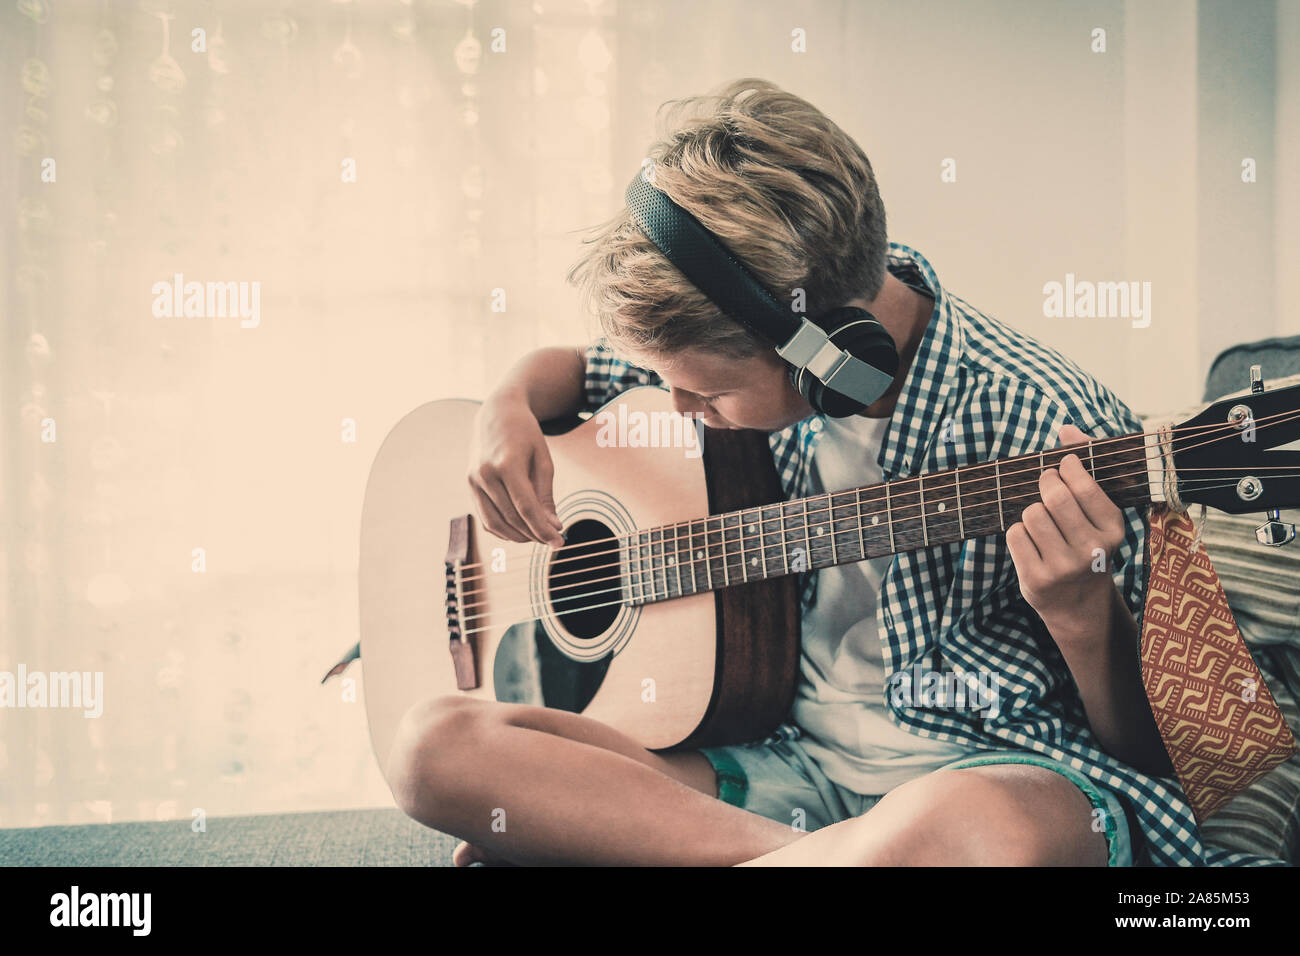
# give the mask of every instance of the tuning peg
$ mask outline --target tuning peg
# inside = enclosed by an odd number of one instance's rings
[[[1256,530],[1256,536],[1259,543],[1269,546],[1280,546],[1294,540],[1296,533],[1295,524],[1281,521],[1280,510],[1272,509],[1265,514],[1266,522]],[[1254,395],[1263,392],[1265,388],[1262,376],[1262,366],[1257,364],[1251,366],[1249,371],[1251,391]]]
[[[1295,524],[1281,521],[1280,512],[1276,509],[1266,512],[1266,522],[1255,531],[1259,543],[1269,546],[1280,546],[1293,540],[1296,534]]]

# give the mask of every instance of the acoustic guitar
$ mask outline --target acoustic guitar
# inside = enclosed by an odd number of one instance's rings
[[[1275,511],[1300,504],[1300,451],[1266,451],[1300,437],[1299,384],[1223,400],[1165,433],[1140,433],[806,498],[783,500],[765,432],[703,430],[672,412],[668,392],[655,387],[630,388],[580,424],[548,427],[555,499],[566,543],[561,547],[503,541],[480,527],[465,476],[477,402],[452,400],[425,403],[396,424],[376,456],[365,492],[360,543],[360,620],[367,714],[375,752],[383,768],[399,722],[410,706],[432,695],[459,694],[562,708],[596,718],[656,750],[740,742],[764,736],[787,715],[795,691],[800,649],[799,572],[1003,533],[1037,497],[1039,475],[1073,451],[1119,507],[1137,507],[1170,495],[1232,513],[1269,512],[1257,535],[1264,544],[1281,544],[1295,536]]]

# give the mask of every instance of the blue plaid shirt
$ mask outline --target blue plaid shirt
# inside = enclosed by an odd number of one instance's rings
[[[912,733],[981,750],[1025,749],[1068,764],[1126,799],[1139,827],[1132,834],[1137,865],[1265,864],[1282,862],[1205,846],[1178,780],[1142,774],[1103,751],[1090,727],[1073,678],[1046,627],[1021,595],[1015,569],[1002,534],[897,554],[884,579],[878,611],[884,668],[888,675],[918,664],[938,670],[940,658],[953,670],[995,672],[1002,678],[998,714],[897,706],[884,694],[891,720]],[[934,300],[933,314],[891,418],[877,462],[887,481],[1055,448],[1060,427],[1070,422],[1094,438],[1142,432],[1141,420],[1112,393],[1067,358],[987,316],[942,288],[928,260],[907,246],[891,242],[888,268],[896,278]],[[787,498],[808,496],[809,467],[825,418],[817,414],[769,436],[775,464]],[[617,358],[602,339],[587,349],[585,392],[588,409],[593,411],[624,389],[638,385],[663,385],[658,375]],[[1145,589],[1145,516],[1139,508],[1124,509],[1128,531],[1114,563],[1114,580],[1140,625]],[[802,593],[805,609],[816,600],[816,571],[805,576]]]

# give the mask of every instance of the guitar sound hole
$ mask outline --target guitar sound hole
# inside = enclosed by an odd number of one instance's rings
[[[618,544],[609,528],[595,520],[586,519],[574,523],[565,534],[566,546],[556,552],[548,574],[548,592],[559,623],[573,637],[585,640],[597,639],[614,623],[621,609],[621,577],[617,550]]]

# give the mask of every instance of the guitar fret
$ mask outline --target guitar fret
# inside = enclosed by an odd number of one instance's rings
[[[780,523],[780,544],[786,573],[790,573],[789,548],[789,542],[788,529],[786,523],[786,508],[789,502],[783,502],[778,504],[778,512]]]
[[[690,528],[690,520],[682,523],[681,543],[677,561],[679,569],[684,568],[689,580],[687,594],[693,594],[697,592]]]
[[[696,594],[699,590],[697,579],[697,569],[691,531],[691,521],[684,522],[683,551],[678,563],[684,562],[690,579],[690,593]]]
[[[1093,440],[1090,439],[1088,443],[1088,447],[1090,462],[1090,471],[1095,481],[1096,471],[1093,449]]]
[[[749,557],[745,553],[745,511],[740,511],[736,516],[736,536],[738,541],[740,541],[740,575],[741,581],[749,581]]]
[[[681,549],[679,544],[677,544],[677,524],[672,525],[672,553],[668,558],[668,566],[673,568],[677,573],[677,597],[681,597],[685,592],[681,588]]]
[[[756,528],[746,512],[742,510],[739,515],[739,537],[741,544],[741,558],[744,578],[747,582],[753,574],[754,564],[754,555],[751,554],[749,545]]]
[[[855,489],[855,507],[857,515],[856,521],[858,538],[860,547],[860,558],[865,560],[867,556],[863,534],[863,522],[864,518],[862,510],[861,488]]]
[[[923,545],[929,547],[927,522],[925,512],[925,505],[923,481],[919,475],[918,477],[919,505],[923,536]]]
[[[649,537],[649,558],[651,569],[651,576],[652,594],[655,600],[659,600],[659,576],[661,569],[661,564],[658,559],[662,557],[662,549],[657,547],[660,543],[661,533],[660,529],[651,529]],[[665,598],[667,597],[665,585]]]
[[[736,531],[735,543],[741,545],[740,561],[741,583],[749,580],[745,575],[745,558],[744,543],[741,539],[740,515],[733,513],[723,520],[723,561],[731,568],[731,547],[734,538],[728,537],[728,532]]]
[[[698,558],[702,556],[706,573],[706,585],[708,590],[713,590],[713,586],[711,572],[707,539],[707,518],[700,522],[703,526],[704,544],[702,551],[697,553],[696,557]]]
[[[667,548],[667,541],[665,531],[661,528],[657,534],[656,542],[658,546],[658,562],[659,572],[662,576],[665,599],[670,599],[675,596],[672,592],[669,570]]]
[[[960,468],[954,469],[955,485],[955,494],[958,517],[959,529],[959,536],[961,540],[965,540],[964,525],[964,521],[962,507],[962,499],[960,487]]]
[[[744,532],[752,539],[755,534],[760,535],[760,544],[757,555],[748,555],[746,562],[747,568],[756,569],[757,576],[760,580],[766,576],[765,558],[761,545],[761,509],[757,509]],[[742,518],[746,517],[742,512]]]
[[[657,543],[659,547],[659,571],[663,577],[664,594],[666,599],[670,599],[674,596],[672,592],[669,570],[667,544],[666,531],[661,528],[657,536]]]
[[[769,556],[766,541],[768,519],[765,508],[761,506],[757,509],[757,520],[758,524],[760,564],[764,577],[779,576],[784,573],[775,565],[775,559]]]
[[[730,586],[729,571],[726,558],[724,519],[719,517],[719,532],[723,577],[725,586]]]
[[[802,508],[801,515],[807,566],[810,571],[814,568],[813,554],[809,534],[809,530],[807,504],[806,499],[800,502]]]
[[[762,571],[764,577],[769,577],[767,548],[766,543],[766,519],[764,513],[764,509],[760,506],[758,514],[759,553],[761,557]]]
[[[650,545],[651,535],[648,529],[641,533],[642,540],[641,545],[641,564],[642,590],[643,596],[648,603],[655,600],[653,573],[651,561],[652,554]],[[647,590],[646,584],[647,578],[649,585],[649,595],[645,594]]]
[[[643,574],[648,575],[649,587],[649,595],[648,600],[652,602],[657,600],[654,575],[652,540],[652,536],[648,530],[645,534],[645,542],[643,552],[643,565],[644,569]]]
[[[697,582],[697,570],[695,562],[695,553],[692,532],[692,522],[688,520],[685,524],[684,545],[684,556],[681,560],[685,560],[690,578],[690,593],[697,593],[698,589]]]
[[[886,520],[889,536],[890,550],[891,554],[896,552],[894,536],[891,495],[891,486],[887,483],[885,486],[887,511]]]
[[[1000,471],[998,463],[994,461],[994,470],[998,504],[999,522],[999,526],[1005,530],[1006,525],[1005,518],[1003,512],[1003,506],[1000,482]]]
[[[632,566],[633,568],[634,549],[631,542],[631,535],[629,535],[629,541],[620,545],[620,561],[622,578],[621,585],[624,595],[623,601],[630,605],[635,605],[634,584]]]
[[[639,596],[634,593],[637,582],[636,576],[637,572],[633,570],[633,563],[637,558],[638,554],[636,546],[630,539],[627,545],[627,574],[628,604],[635,605],[639,603]]]
[[[693,594],[697,592],[695,569],[690,531],[690,522],[686,521],[684,525],[682,537],[682,549],[678,557],[679,568],[684,565],[689,579],[689,593]]]
[[[781,553],[783,565],[783,574],[790,574],[788,547],[785,531],[785,514],[784,505],[777,503],[777,517],[780,523],[779,532],[779,545]]]
[[[828,494],[827,497],[830,537],[832,560],[832,565],[837,565],[839,564],[835,539],[836,534],[835,523],[835,507],[833,494]]]
[[[647,603],[645,591],[645,583],[644,576],[645,572],[644,551],[644,546],[643,541],[645,532],[638,530],[636,538],[637,569],[636,572],[639,594],[640,603]]]

